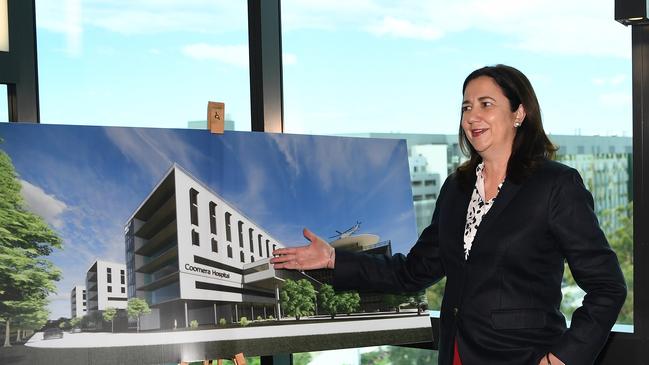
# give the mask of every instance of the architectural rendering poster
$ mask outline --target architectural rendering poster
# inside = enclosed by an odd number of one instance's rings
[[[205,131],[13,124],[0,123],[0,242],[0,318],[2,343],[10,348],[0,348],[0,364],[11,358],[29,359],[31,351],[161,345],[251,338],[272,331],[270,338],[299,333],[299,327],[308,324],[342,323],[353,318],[414,315],[406,307],[411,300],[397,299],[397,305],[380,296],[354,293],[333,293],[327,285],[327,270],[302,273],[274,269],[268,262],[274,248],[307,244],[301,233],[305,226],[341,249],[383,253],[406,252],[417,239],[405,141],[397,140],[233,132],[217,135]]]

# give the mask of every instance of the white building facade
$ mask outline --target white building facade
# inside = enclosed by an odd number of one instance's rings
[[[193,321],[203,324],[214,324],[224,317],[228,322],[237,321],[242,315],[252,320],[258,317],[277,316],[277,289],[281,282],[269,262],[273,249],[284,246],[236,208],[175,164],[130,218],[125,229],[127,272],[129,287],[127,296],[144,298],[152,309],[152,313],[144,317],[141,323],[142,329],[186,327]]]
[[[86,276],[86,286],[87,306],[88,312],[95,311],[102,311],[107,308],[126,309],[128,300],[127,291],[126,267],[124,264],[100,260],[96,260],[88,270]]]
[[[79,317],[80,318],[84,316],[87,312],[87,300],[86,287],[83,285],[75,285],[71,291],[71,318]]]

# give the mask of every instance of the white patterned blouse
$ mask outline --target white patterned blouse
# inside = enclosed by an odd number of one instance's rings
[[[464,236],[464,252],[465,260],[467,260],[472,247],[472,244],[483,217],[490,209],[498,195],[498,193],[491,199],[488,201],[484,201],[485,194],[484,183],[484,177],[482,172],[484,168],[484,163],[480,163],[476,169],[476,174],[477,178],[470,202],[468,206],[466,220]],[[504,182],[501,182],[498,186],[498,192],[499,192]]]

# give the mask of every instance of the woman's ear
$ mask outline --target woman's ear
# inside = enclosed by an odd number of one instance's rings
[[[520,103],[516,111],[515,112],[515,122],[523,124],[522,123],[526,116],[526,112],[524,106],[521,104]]]

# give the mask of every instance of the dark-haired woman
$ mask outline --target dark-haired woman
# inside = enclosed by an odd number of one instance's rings
[[[425,229],[407,256],[398,254],[391,257],[353,253],[335,250],[305,228],[305,237],[312,243],[303,247],[278,249],[272,261],[276,268],[299,269],[334,268],[334,287],[341,290],[358,289],[404,292],[419,291],[447,276],[440,318],[439,364],[448,364],[592,364],[605,342],[626,297],[626,285],[617,259],[600,228],[593,210],[593,200],[577,171],[552,160],[555,149],[543,129],[539,104],[529,80],[519,71],[509,66],[499,65],[475,70],[464,82],[459,144],[470,159],[449,176],[441,189],[430,226]],[[574,312],[569,329],[560,308],[564,260],[568,263],[575,280],[586,293],[582,306]]]

